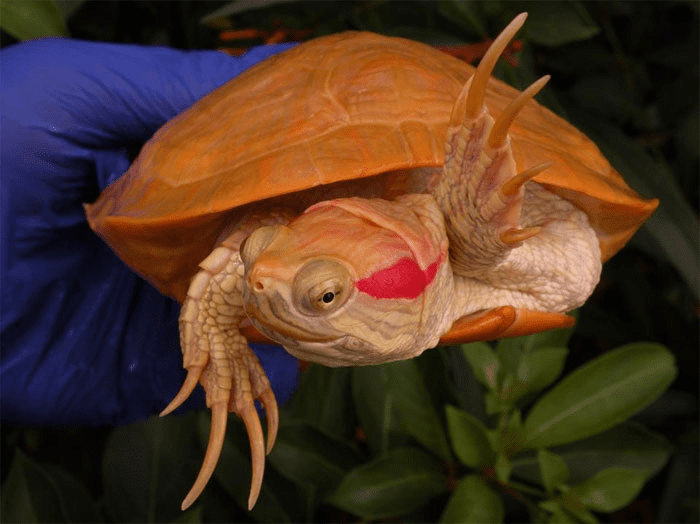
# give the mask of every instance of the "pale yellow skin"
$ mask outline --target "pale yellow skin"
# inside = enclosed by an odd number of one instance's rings
[[[518,111],[547,81],[545,77],[526,90],[494,121],[483,103],[485,84],[500,53],[524,22],[525,16],[520,14],[499,36],[455,104],[447,136],[445,168],[417,172],[414,192],[391,199],[346,198],[317,203],[300,216],[287,208],[250,215],[230,227],[217,248],[200,265],[200,271],[192,280],[180,317],[181,340],[188,377],[179,394],[162,414],[170,412],[184,401],[199,381],[204,386],[213,415],[209,447],[198,479],[183,503],[183,510],[198,497],[214,470],[222,445],[228,411],[237,413],[245,422],[251,442],[253,476],[249,507],[254,506],[262,481],[264,458],[262,430],[253,402],[258,398],[266,409],[268,424],[267,452],[273,447],[277,428],[277,405],[264,372],[239,329],[248,319],[261,331],[299,358],[331,366],[379,363],[413,357],[434,346],[455,320],[471,313],[507,305],[528,310],[563,313],[581,305],[597,285],[601,268],[600,243],[584,212],[530,180],[549,165],[532,166],[517,174],[507,130]],[[435,272],[418,297],[377,298],[358,289],[357,282],[405,258],[413,260],[422,271],[430,272],[431,263]]]

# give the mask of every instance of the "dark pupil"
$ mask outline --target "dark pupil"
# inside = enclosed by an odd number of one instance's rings
[[[322,297],[322,301],[327,304],[331,303],[334,299],[334,293],[332,292],[326,292]]]

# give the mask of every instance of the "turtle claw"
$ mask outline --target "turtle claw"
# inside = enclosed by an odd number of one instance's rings
[[[497,149],[505,145],[509,129],[514,120],[522,109],[546,84],[550,80],[550,75],[545,75],[533,83],[513,100],[509,104],[497,118],[494,123],[490,131],[487,141],[488,146],[492,149]]]
[[[159,415],[161,417],[168,415],[183,404],[187,400],[199,382],[204,368],[201,366],[193,366],[188,369],[187,375],[180,389],[176,395],[167,406],[163,409]]]
[[[260,401],[264,408],[266,413],[267,423],[267,437],[266,454],[269,454],[274,446],[276,439],[279,426],[279,413],[275,395],[271,389],[265,389],[260,396]]]
[[[270,453],[275,442],[279,425],[279,414],[275,395],[271,388],[267,387],[257,396],[265,410],[268,426],[267,445],[265,445],[261,423],[251,395],[244,395],[240,402],[243,407],[238,407],[230,401],[217,401],[211,405],[211,428],[205,457],[195,482],[180,506],[183,511],[191,506],[201,494],[213,474],[221,454],[226,430],[229,407],[232,403],[231,409],[244,423],[249,438],[252,472],[251,489],[248,501],[248,511],[252,510],[259,496],[263,480],[265,464],[265,455]],[[191,392],[190,381],[194,381],[195,387],[202,373],[201,368],[191,368],[181,390],[160,416],[168,414],[181,405]],[[238,395],[232,394],[232,400]]]
[[[251,453],[252,468],[251,489],[248,501],[248,510],[251,511],[259,496],[261,490],[263,478],[265,462],[265,448],[262,429],[259,417],[252,401],[246,403],[243,409],[237,414],[243,421],[248,433]]]
[[[182,503],[181,508],[184,511],[199,497],[206,486],[214,471],[218,462],[223,446],[227,423],[228,413],[228,407],[226,403],[218,402],[211,406],[211,425],[208,445],[204,459],[198,475],[192,487]]]
[[[510,41],[523,25],[527,17],[527,13],[521,13],[512,20],[495,39],[484,55],[475,73],[472,78],[471,86],[467,97],[464,104],[465,112],[468,118],[476,118],[482,109],[487,84],[494,67],[499,57],[507,47]]]
[[[524,228],[512,228],[505,231],[500,234],[500,241],[507,245],[516,245],[536,235],[541,231],[541,227],[537,226]]]
[[[545,162],[525,170],[519,173],[505,182],[500,187],[500,192],[503,198],[515,196],[523,185],[540,173],[552,166],[552,162]]]

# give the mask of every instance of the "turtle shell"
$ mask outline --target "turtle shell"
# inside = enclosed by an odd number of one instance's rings
[[[475,68],[436,49],[414,41],[362,32],[348,32],[315,39],[261,62],[197,102],[167,123],[146,143],[132,167],[86,208],[89,224],[124,261],[164,293],[183,301],[190,280],[239,210],[269,206],[275,197],[333,183],[363,178],[401,169],[443,165],[446,133],[453,104]],[[656,200],[642,200],[609,164],[592,141],[568,123],[532,100],[520,113],[510,130],[515,162],[520,170],[548,161],[554,165],[537,176],[534,180],[585,210],[599,235],[604,261],[621,248],[656,207]],[[490,80],[485,101],[492,115],[498,115],[519,92],[494,78]]]

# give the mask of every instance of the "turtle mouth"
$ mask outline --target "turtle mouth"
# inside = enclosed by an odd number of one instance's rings
[[[245,302],[245,310],[250,320],[260,332],[283,345],[294,342],[329,343],[338,340],[343,334],[319,333],[318,319],[316,319],[313,331],[302,322],[289,308],[286,301],[279,296],[274,300],[264,296],[253,296],[253,294],[247,294]]]

